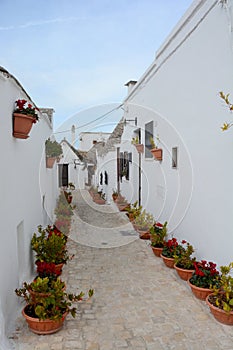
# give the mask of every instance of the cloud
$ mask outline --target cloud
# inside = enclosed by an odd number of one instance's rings
[[[57,17],[59,18],[55,18],[44,20],[33,21],[22,24],[20,24],[16,26],[8,26],[2,27],[0,25],[0,31],[5,31],[19,29],[21,28],[22,29],[31,27],[47,25],[52,24],[68,22],[77,21],[85,21],[88,19],[85,17],[73,17],[63,18]]]

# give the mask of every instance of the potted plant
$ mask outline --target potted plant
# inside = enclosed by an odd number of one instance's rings
[[[201,262],[194,262],[194,266],[195,270],[192,275],[192,276],[188,281],[188,283],[195,297],[201,300],[205,300],[208,295],[212,293],[212,288],[219,285],[219,272],[216,268],[216,264],[212,262],[208,262],[204,260],[199,261]]]
[[[112,198],[114,202],[117,200],[119,194],[118,191],[113,189],[112,192],[113,190],[112,194]]]
[[[137,231],[138,232],[141,239],[150,239],[150,229],[153,225],[154,223],[154,219],[153,215],[148,212],[147,213],[145,209],[139,213],[135,218],[133,222],[133,225],[134,227]]]
[[[28,138],[33,124],[37,122],[39,118],[36,111],[40,110],[34,106],[23,99],[20,99],[15,102],[16,106],[13,113],[13,135],[15,138],[26,139]]]
[[[68,185],[68,186],[63,188],[64,192],[64,194],[68,203],[71,204],[73,198],[72,191],[75,190],[75,186],[71,181]]]
[[[192,275],[194,271],[194,263],[196,260],[196,258],[191,256],[194,252],[193,246],[188,242],[186,240],[182,240],[181,242],[183,249],[176,254],[176,252],[174,256],[175,262],[174,267],[176,270],[180,278],[187,281]]]
[[[63,283],[62,283],[59,278],[53,282],[51,287],[48,287],[48,281],[39,281],[36,288],[37,292],[36,294],[31,293],[32,291],[32,286],[34,282],[30,284],[24,282],[23,287],[15,290],[16,295],[23,298],[26,304],[22,312],[31,331],[37,334],[51,334],[56,332],[61,328],[66,317],[69,313],[75,318],[77,307],[73,307],[73,303],[83,300],[84,295],[83,291],[76,295],[65,292]],[[93,296],[93,291],[91,288],[88,293],[89,297]]]
[[[170,268],[174,268],[175,259],[175,255],[178,256],[181,254],[184,249],[182,245],[179,244],[177,239],[173,237],[167,241],[164,242],[164,246],[161,255],[166,266]]]
[[[35,232],[31,240],[31,245],[32,249],[36,254],[36,266],[40,262],[55,263],[57,270],[57,274],[61,274],[63,265],[67,262],[67,260],[72,258],[72,256],[70,257],[66,248],[67,237],[61,232],[54,227],[48,226],[44,229],[39,224],[38,229],[39,236],[37,236]]]
[[[138,215],[140,215],[142,208],[143,207],[138,205],[138,201],[136,201],[132,204],[130,204],[130,206],[126,208],[127,216],[128,216],[130,221],[134,221]]]
[[[220,276],[218,281],[218,285],[213,287],[214,292],[208,295],[206,299],[206,302],[209,307],[211,312],[217,321],[227,325],[233,325],[233,279],[232,275],[233,269],[233,261],[227,266],[220,266]]]
[[[49,137],[45,142],[45,146],[46,162],[46,167],[49,168],[53,168],[53,166],[55,162],[59,157],[62,153],[62,149],[61,145],[56,141],[57,140],[51,141]]]
[[[158,257],[160,257],[163,250],[163,248],[165,244],[167,233],[167,220],[164,224],[158,223],[160,222],[155,222],[153,226],[150,229],[151,248],[152,248],[154,254]]]
[[[154,159],[161,161],[162,161],[163,153],[163,152],[162,148],[158,148],[158,145],[156,145],[154,140],[153,137],[150,137],[151,148],[150,150],[154,157]],[[158,142],[159,145],[160,140],[158,134],[156,138]]]
[[[144,149],[144,145],[139,143],[139,137],[137,136],[135,137],[133,137],[131,141],[131,145],[132,143],[136,148],[138,152],[139,153],[143,153]]]

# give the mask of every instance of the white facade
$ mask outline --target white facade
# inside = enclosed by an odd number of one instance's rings
[[[0,275],[1,282],[0,287],[0,349],[7,349],[7,345],[5,339],[5,333],[9,329],[5,325],[11,324],[17,316],[17,312],[21,311],[22,306],[14,292],[15,288],[19,287],[23,281],[31,279],[34,268],[32,253],[30,246],[31,237],[36,230],[39,224],[46,225],[53,220],[53,212],[57,195],[57,181],[56,166],[52,169],[47,169],[45,163],[45,155],[44,146],[45,140],[49,137],[52,132],[52,125],[48,117],[44,114],[39,113],[39,122],[33,125],[29,138],[24,140],[12,137],[12,114],[15,107],[15,101],[19,99],[24,99],[32,103],[30,98],[17,80],[3,69],[0,69],[0,104],[1,134],[0,141],[2,165],[0,178],[1,182],[0,192],[1,200],[0,208],[1,224],[1,234],[0,257],[1,266]]]
[[[75,186],[76,189],[84,189],[85,187],[85,182],[87,182],[87,170],[83,170],[84,166],[84,165],[79,158],[71,148],[69,144],[66,140],[62,140],[61,143],[62,148],[63,152],[63,156],[60,161],[59,164],[68,164],[68,182],[72,182]]]
[[[145,146],[145,124],[153,120],[153,136],[159,135],[160,145],[163,150],[163,158],[161,162],[145,158],[145,151],[142,156],[142,206],[162,222],[167,220],[170,233],[179,239],[186,239],[194,246],[196,258],[214,261],[220,265],[228,264],[232,259],[233,237],[232,233],[233,189],[233,159],[232,155],[233,145],[232,130],[224,133],[219,129],[223,122],[231,119],[231,115],[218,96],[220,90],[230,94],[233,100],[232,83],[233,79],[232,24],[232,15],[233,1],[215,2],[208,0],[196,0],[192,5],[157,53],[155,60],[131,91],[125,101],[125,119],[133,119],[137,116],[138,126],[134,128],[133,123],[128,124],[123,135],[121,149],[134,152],[130,180],[122,182],[122,192],[129,198],[137,199],[138,175],[138,163],[139,157],[134,146],[129,143],[136,129],[141,127],[141,141]],[[172,150],[175,146],[178,151],[177,169],[172,167]]]
[[[79,134],[79,150],[83,151],[87,151],[90,150],[95,142],[105,142],[111,134],[112,133],[100,132],[83,132]]]

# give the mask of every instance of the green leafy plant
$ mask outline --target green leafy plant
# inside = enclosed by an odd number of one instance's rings
[[[167,220],[164,224],[158,223],[160,222],[155,222],[153,226],[150,228],[151,240],[151,246],[160,248],[164,247],[167,235]]]
[[[227,312],[233,311],[233,279],[232,275],[233,269],[233,262],[232,262],[227,266],[220,266],[220,272],[221,272],[219,280],[219,286],[213,286],[214,294],[209,296],[209,299],[210,303]]]
[[[189,270],[194,269],[194,263],[196,260],[196,258],[191,256],[194,252],[194,249],[192,245],[188,242],[186,240],[182,240],[181,243],[183,249],[177,252],[175,252],[174,257],[175,261],[175,265],[180,268]]]
[[[38,230],[39,236],[35,232],[31,240],[31,245],[32,249],[36,252],[36,260],[38,261],[55,263],[56,264],[66,263],[68,259],[72,258],[68,254],[66,247],[67,237],[61,231],[57,232],[55,227],[47,226],[44,230],[40,224]]]
[[[154,223],[154,219],[153,215],[149,213],[144,209],[144,210],[139,213],[135,218],[134,220],[134,224],[141,230],[148,230],[152,227]]]
[[[72,316],[75,317],[77,309],[78,308],[73,306],[74,301],[75,302],[81,301],[85,295],[82,291],[78,294],[70,294],[64,291],[64,284],[59,278],[53,282],[51,287],[48,286],[48,280],[46,277],[45,279],[41,279],[36,282],[32,282],[31,284],[23,283],[23,287],[15,290],[16,295],[23,298],[26,303],[25,313],[29,316],[43,320],[47,319],[56,320],[60,319],[67,313],[71,313]],[[94,291],[91,288],[88,293],[89,298],[93,295]],[[33,286],[36,290],[37,294],[33,294],[31,293]],[[40,294],[48,291],[48,295]]]
[[[59,157],[62,153],[62,149],[61,145],[56,141],[57,140],[51,141],[49,137],[45,142],[45,152],[47,157]]]
[[[194,265],[195,271],[189,281],[190,281],[191,284],[196,286],[200,288],[206,288],[210,289],[214,286],[219,286],[219,272],[216,268],[216,264],[212,262],[208,262],[204,260],[199,261],[201,262],[194,262]]]
[[[139,216],[142,210],[142,206],[140,205],[139,207],[138,202],[139,201],[135,201],[133,204],[129,204],[131,205],[127,208],[126,209],[126,210],[128,214],[128,215],[132,215],[134,219],[138,216]]]
[[[153,149],[157,149],[160,142],[159,135],[156,136],[157,144],[155,142],[153,137],[151,135],[150,140],[151,148]]]
[[[131,141],[131,144],[136,145],[134,144],[139,144],[139,137],[137,136],[135,137],[133,137]]]

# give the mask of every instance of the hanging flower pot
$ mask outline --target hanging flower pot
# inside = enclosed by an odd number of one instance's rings
[[[154,157],[154,159],[159,160],[157,161],[162,161],[163,157],[163,150],[160,148],[154,148],[150,150]]]
[[[138,152],[139,153],[143,153],[144,151],[144,145],[142,144],[134,144],[134,145],[136,148]]]
[[[16,103],[16,107],[13,114],[13,133],[12,133],[15,138],[26,139],[28,138],[33,124],[37,122],[38,118],[37,114],[36,113],[37,108],[34,107],[29,103],[25,100],[18,100],[14,103]]]
[[[36,120],[33,116],[24,114],[16,113],[14,113],[13,116],[13,135],[15,138],[26,139],[29,137],[29,134],[31,130],[32,126],[36,121]]]
[[[49,169],[53,168],[55,162],[57,158],[58,157],[46,157],[46,168],[51,168]]]

